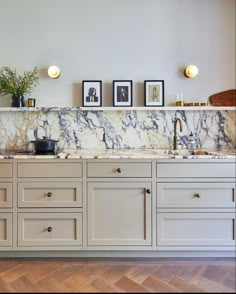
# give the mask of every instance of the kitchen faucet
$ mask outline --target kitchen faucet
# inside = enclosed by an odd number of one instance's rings
[[[178,131],[176,131],[177,127],[177,122],[179,122],[180,130],[182,133],[182,123],[180,119],[178,117],[174,122],[174,130],[173,145],[173,150],[177,150],[177,136],[176,132]]]

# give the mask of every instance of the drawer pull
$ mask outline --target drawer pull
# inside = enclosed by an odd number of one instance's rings
[[[52,230],[52,227],[48,227],[47,230],[49,232],[53,231]]]
[[[151,193],[150,189],[146,189],[146,193],[148,194],[152,194]]]
[[[199,193],[195,193],[193,196],[196,198],[200,198],[200,194]]]
[[[52,192],[48,192],[47,195],[48,197],[52,197]]]
[[[116,172],[117,170],[117,173],[121,173],[121,168],[117,168]]]

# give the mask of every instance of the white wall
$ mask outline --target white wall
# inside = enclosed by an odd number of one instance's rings
[[[182,91],[186,100],[199,100],[206,101],[209,95],[228,89],[235,88],[235,0],[80,0],[0,0],[0,67],[7,65],[15,68],[20,73],[37,65],[41,70],[41,77],[40,84],[33,92],[31,96],[36,97],[38,106],[81,106],[81,81],[87,79],[101,79],[103,83],[103,105],[108,106],[112,105],[112,79],[132,79],[134,84],[134,105],[143,106],[143,79],[163,79],[165,83],[165,106],[175,103],[176,93]],[[62,71],[62,76],[57,80],[48,79],[45,75],[45,69],[52,64],[58,65]],[[183,76],[183,69],[186,65],[194,63],[199,67],[199,76],[194,79],[188,79]],[[0,105],[5,106],[10,105],[11,99],[7,97],[0,97]]]

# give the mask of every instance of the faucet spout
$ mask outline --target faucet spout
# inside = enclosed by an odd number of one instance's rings
[[[182,123],[180,119],[178,118],[177,118],[174,123],[174,130],[173,145],[173,150],[177,150],[177,123],[179,122],[180,131],[182,132]]]

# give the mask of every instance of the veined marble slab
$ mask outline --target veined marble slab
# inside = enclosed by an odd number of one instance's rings
[[[71,159],[235,159],[235,153],[227,151],[223,152],[207,151],[209,152],[202,151],[202,155],[192,155],[186,150],[176,150],[178,151],[170,150],[146,149],[124,149],[120,150],[116,149],[101,149],[97,150],[95,149],[91,150],[85,149],[76,150],[72,149],[73,150],[65,150],[61,152],[56,155],[49,155],[17,154],[10,154],[0,155],[0,159],[66,159],[64,160]]]
[[[184,110],[123,110],[111,111],[83,110],[66,108],[55,111],[42,111],[0,112],[0,149],[8,149],[12,150],[25,149],[31,149],[30,141],[45,136],[59,141],[58,145],[62,150],[66,148],[73,149],[135,149],[139,148],[148,149],[171,149],[173,144],[173,126],[176,118],[180,118],[183,125],[183,132],[179,133],[179,125],[177,131],[179,142],[186,147],[188,137],[191,131],[195,135],[198,148],[209,149],[230,148],[234,148],[235,144],[235,111],[203,110],[186,111]]]

